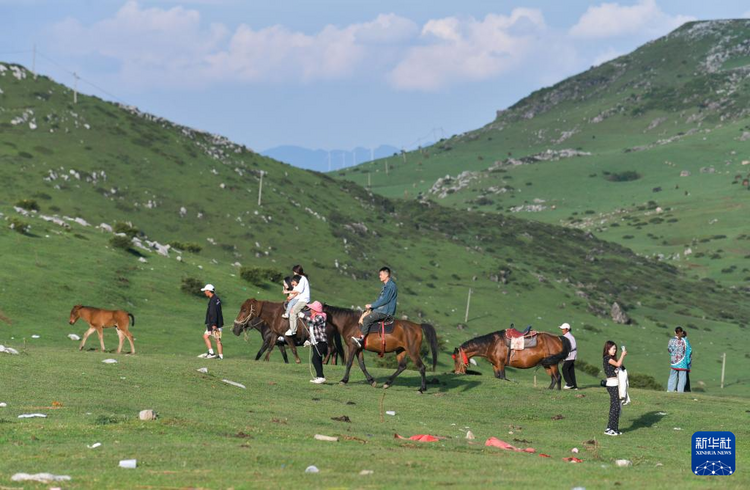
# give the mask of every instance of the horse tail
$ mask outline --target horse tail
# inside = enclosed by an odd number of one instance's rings
[[[426,323],[422,323],[421,326],[426,336],[429,341],[432,355],[432,371],[435,372],[437,363],[437,358],[439,346],[436,332],[435,328],[431,325]]]
[[[127,313],[127,314],[131,321],[131,326],[134,326],[135,324],[135,320],[134,315],[130,314],[132,313]]]
[[[540,362],[544,368],[549,367],[556,365],[567,357],[570,351],[571,347],[569,339],[563,336],[557,337],[561,340],[562,344],[562,351],[558,353],[542,359]]]

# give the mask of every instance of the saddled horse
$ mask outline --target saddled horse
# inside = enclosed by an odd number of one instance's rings
[[[234,322],[233,332],[237,335],[252,322],[265,323],[267,326],[276,336],[283,336],[289,327],[289,321],[281,316],[285,311],[282,303],[257,300],[252,297],[243,303],[237,316]],[[308,338],[308,333],[303,325],[299,325],[295,337],[295,341],[289,342],[291,348],[297,364],[301,362],[297,352],[296,344],[303,341]],[[266,345],[264,336],[264,346],[268,348],[267,361],[276,343],[275,340]],[[255,328],[254,324],[248,328]]]
[[[117,353],[121,352],[125,337],[129,341],[131,348],[130,354],[135,354],[133,337],[129,329],[131,319],[133,327],[135,323],[134,316],[129,312],[122,310],[108,310],[80,305],[75,305],[70,312],[69,324],[74,325],[80,317],[89,324],[89,328],[84,334],[78,350],[83,350],[84,346],[89,335],[96,331],[99,337],[102,353],[105,349],[103,338],[103,328],[115,327],[119,339],[119,343]]]
[[[271,351],[270,348],[273,344],[278,347],[281,353],[285,363],[288,363],[288,358],[285,347],[289,346],[286,337],[282,337],[272,330],[268,326],[261,318],[256,318],[243,324],[234,322],[233,333],[238,336],[250,329],[258,330],[261,336],[263,343],[256,355],[255,360],[259,360],[264,353],[268,351],[264,360],[269,361]],[[326,357],[323,362],[327,364],[330,361],[337,365],[339,353],[343,354],[342,350],[340,337],[335,329],[331,324],[327,323],[326,328],[326,333],[329,339],[332,339],[337,348],[332,344]],[[298,343],[295,347],[300,345]]]
[[[396,352],[398,363],[397,371],[388,378],[383,387],[387,389],[393,384],[394,379],[406,369],[407,357],[411,358],[421,375],[421,384],[420,393],[426,391],[425,367],[420,355],[423,333],[430,344],[432,356],[432,371],[436,368],[438,349],[437,335],[433,326],[425,323],[421,324],[403,320],[394,320],[393,331],[382,336],[380,331],[374,332],[366,336],[364,348],[360,348],[352,341],[351,336],[360,336],[359,321],[361,313],[354,310],[325,305],[322,310],[328,315],[328,320],[335,327],[348,346],[348,351],[345,375],[341,380],[341,384],[348,384],[351,366],[356,355],[360,367],[366,378],[368,383],[374,387],[378,384],[365,368],[363,350],[374,352],[381,354]],[[374,328],[380,325],[376,322]]]
[[[519,350],[512,350],[508,343],[511,336],[506,334],[507,330],[502,330],[471,339],[464,343],[453,351],[454,369],[455,374],[465,374],[469,361],[473,357],[484,357],[493,365],[496,378],[507,379],[505,375],[505,367],[508,366],[521,369],[528,369],[541,364],[552,379],[549,389],[553,389],[557,385],[558,391],[561,387],[561,376],[558,370],[558,363],[567,357],[570,351],[570,344],[567,338],[544,332],[536,332],[536,345]]]

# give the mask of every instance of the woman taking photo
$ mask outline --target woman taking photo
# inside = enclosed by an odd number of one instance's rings
[[[611,341],[607,341],[604,346],[603,353],[603,368],[606,378],[606,388],[610,396],[610,404],[608,425],[604,433],[611,436],[617,436],[622,434],[619,430],[619,420],[621,408],[619,396],[618,381],[616,370],[623,364],[623,358],[628,354],[624,348],[621,353],[619,359],[615,360],[617,353],[617,345]]]

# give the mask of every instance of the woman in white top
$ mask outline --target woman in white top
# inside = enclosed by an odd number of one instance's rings
[[[285,336],[292,336],[296,335],[297,327],[297,319],[299,314],[302,310],[310,301],[311,297],[309,283],[301,265],[295,265],[292,270],[295,274],[294,280],[297,284],[289,295],[291,297],[284,317],[289,319],[290,323],[290,327],[285,334]]]

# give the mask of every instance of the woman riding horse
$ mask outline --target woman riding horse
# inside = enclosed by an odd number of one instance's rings
[[[454,373],[459,374],[465,374],[469,361],[473,357],[484,357],[493,365],[495,376],[500,379],[506,379],[505,370],[506,366],[523,369],[531,368],[541,364],[552,379],[549,389],[553,389],[557,384],[557,390],[561,389],[561,376],[558,370],[558,363],[566,357],[570,350],[570,344],[567,338],[544,332],[536,333],[536,346],[525,348],[521,350],[512,350],[510,344],[510,336],[506,335],[507,330],[501,330],[469,340],[454,350],[453,356],[454,362]]]

